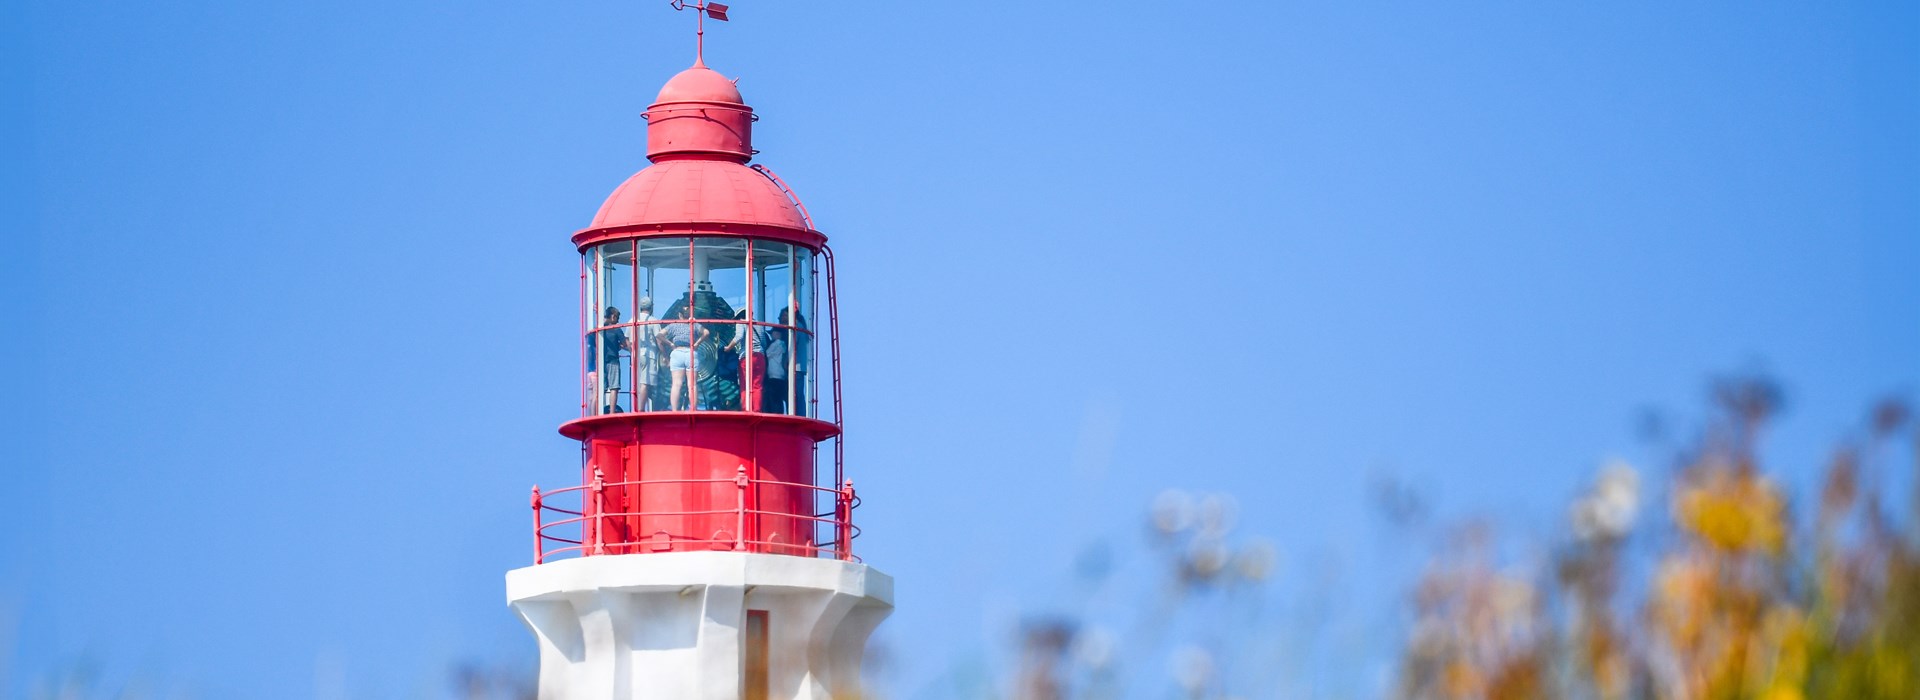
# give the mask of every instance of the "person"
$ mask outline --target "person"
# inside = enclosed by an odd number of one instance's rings
[[[726,349],[739,354],[741,370],[738,375],[743,379],[742,385],[746,390],[741,400],[742,410],[752,410],[746,403],[749,395],[753,401],[760,401],[765,389],[765,378],[767,374],[767,356],[764,349],[764,335],[760,328],[750,325],[746,309],[742,309],[733,316],[736,321],[734,338],[727,344]]]
[[[602,329],[589,335],[588,357],[592,364],[588,374],[589,384],[599,387],[600,413],[620,412],[619,397],[622,387],[621,350],[634,348],[624,329],[613,327],[619,325],[621,314],[617,307],[609,306],[604,310],[601,325]]]
[[[797,313],[790,313],[791,307],[781,309],[779,319],[781,324],[795,327],[790,333],[791,341],[788,349],[792,356],[790,365],[792,369],[790,378],[792,403],[791,412],[796,415],[808,415],[807,392],[809,387],[807,381],[811,358],[811,335],[808,330],[805,318]]]
[[[631,346],[636,388],[633,399],[635,411],[648,411],[659,360],[658,345],[653,342],[636,342]],[[652,315],[653,305],[651,297],[643,296],[635,302],[636,314],[633,321],[636,326],[635,339],[650,338],[655,329],[642,325],[655,320]]]
[[[788,365],[787,351],[789,330],[782,328],[768,328],[766,334],[764,391],[760,393],[760,408],[762,412],[779,414],[786,413]]]
[[[705,340],[710,333],[707,329],[691,322],[695,312],[692,304],[683,304],[682,309],[682,320],[661,326],[655,337],[658,343],[669,349],[670,393],[670,410],[696,410],[698,385],[694,372],[693,348]]]

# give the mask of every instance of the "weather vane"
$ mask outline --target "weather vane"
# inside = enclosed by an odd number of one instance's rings
[[[728,21],[728,6],[723,4],[701,0],[673,0],[670,4],[675,10],[696,9],[696,65],[704,66],[704,20],[709,17],[719,21]]]

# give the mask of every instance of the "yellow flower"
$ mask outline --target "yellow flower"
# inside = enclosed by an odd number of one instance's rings
[[[1720,549],[1733,552],[1756,551],[1772,554],[1780,554],[1785,544],[1784,502],[1777,489],[1769,480],[1753,475],[1734,476],[1715,472],[1682,491],[1676,502],[1676,519],[1683,528]]]

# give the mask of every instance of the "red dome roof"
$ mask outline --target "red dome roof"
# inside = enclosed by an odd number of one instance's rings
[[[754,224],[809,230],[796,206],[773,181],[753,169],[734,161],[686,159],[658,161],[630,177],[603,204],[590,227],[594,229],[641,224],[660,224],[706,222]]]
[[[701,65],[696,65],[674,76],[663,86],[656,99],[655,104],[693,101],[744,104],[743,99],[734,82],[716,71]]]

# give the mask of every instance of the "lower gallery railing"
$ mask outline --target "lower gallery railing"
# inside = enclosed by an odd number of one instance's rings
[[[543,492],[536,486],[532,493],[536,564],[563,557],[681,551],[732,551],[766,553],[860,561],[851,553],[852,540],[860,534],[850,515],[860,503],[849,480],[835,489],[799,483],[749,478],[743,465],[732,479],[679,479],[606,482],[597,469],[589,484]],[[833,504],[825,513],[819,511],[826,500]]]

